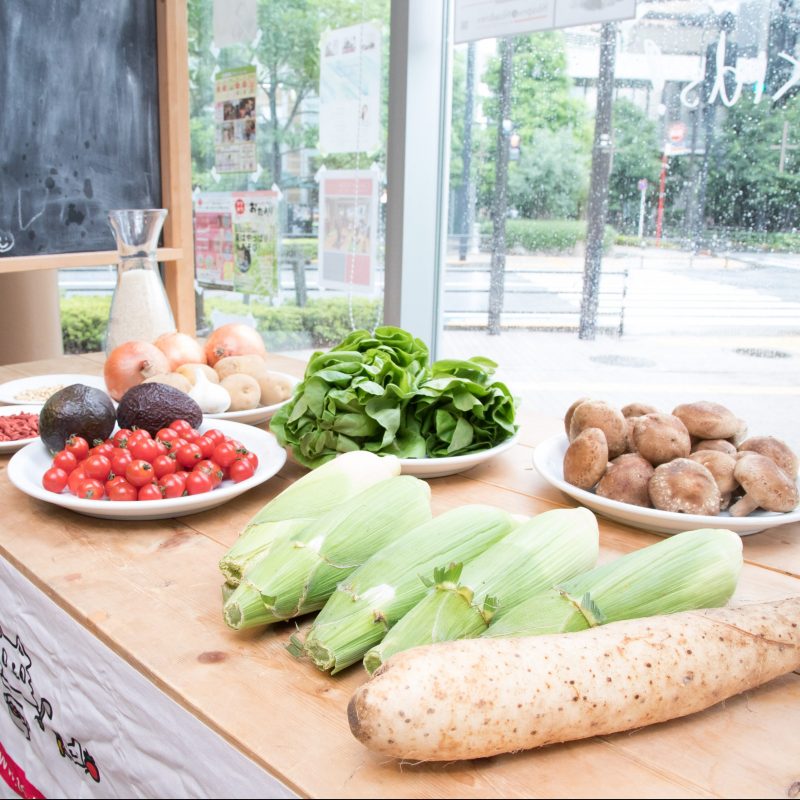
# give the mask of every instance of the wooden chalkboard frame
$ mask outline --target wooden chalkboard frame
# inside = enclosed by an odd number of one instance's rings
[[[191,154],[189,114],[188,35],[188,10],[186,0],[156,0],[156,15],[159,111],[160,160],[162,205],[169,211],[163,230],[163,247],[158,249],[157,257],[165,266],[165,286],[173,311],[178,330],[194,336],[196,328],[194,285],[194,257],[191,182]],[[91,267],[116,263],[117,251],[93,251],[0,258],[0,273],[71,268]]]

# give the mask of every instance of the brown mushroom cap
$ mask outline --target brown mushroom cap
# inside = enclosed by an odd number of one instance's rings
[[[607,442],[609,459],[613,459],[626,451],[626,422],[624,417],[618,409],[602,401],[588,400],[578,405],[573,412],[570,422],[569,437],[570,441],[574,440],[583,430],[592,427],[599,428],[604,432]]]
[[[704,439],[724,439],[734,436],[740,430],[742,421],[728,409],[720,404],[706,401],[698,401],[692,403],[677,405],[671,414],[680,418],[692,436]]]
[[[745,516],[757,508],[777,512],[787,512],[792,510],[799,504],[798,488],[794,479],[788,475],[769,457],[754,452],[750,452],[737,460],[734,472],[735,478],[745,491],[745,495],[729,508],[731,516]]]
[[[720,510],[728,508],[733,493],[739,485],[734,476],[734,470],[737,460],[733,455],[716,450],[699,450],[689,455],[690,459],[705,466],[713,475],[721,495]]]
[[[621,408],[622,415],[628,418],[641,416],[650,413],[657,413],[660,411],[655,407],[648,404],[638,402],[634,402],[626,405]]]
[[[688,458],[677,458],[669,462],[661,464],[656,468],[648,486],[650,498],[655,508],[666,511],[705,515],[718,515],[720,508],[720,493],[713,476],[709,470],[701,464]]]
[[[598,483],[595,490],[597,495],[609,499],[644,507],[652,507],[648,491],[648,483],[654,472],[653,466],[646,460],[636,453],[626,453],[618,457],[609,463],[604,474]]]
[[[570,432],[570,423],[575,410],[580,404],[591,399],[586,397],[581,397],[576,400],[570,405],[565,414],[564,418],[565,432],[571,441]]]
[[[799,461],[797,456],[787,444],[778,438],[770,436],[749,437],[738,446],[739,453],[754,452],[769,457],[789,476],[796,479],[798,474]]]
[[[692,452],[696,452],[702,450],[714,450],[726,453],[734,457],[737,452],[736,446],[726,439],[699,439],[694,442],[692,446]]]
[[[605,472],[608,461],[608,448],[604,432],[598,428],[587,428],[579,433],[569,445],[565,453],[563,464],[563,473],[565,481],[582,489],[588,490],[594,487]]]
[[[668,462],[676,458],[686,458],[691,452],[691,441],[688,431],[680,419],[670,414],[656,413],[650,413],[636,418],[633,429],[633,444],[636,451],[654,466]]]

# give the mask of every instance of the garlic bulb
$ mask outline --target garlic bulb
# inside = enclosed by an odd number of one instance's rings
[[[215,414],[225,412],[231,406],[231,396],[225,388],[208,380],[202,370],[194,369],[195,383],[188,394],[199,406],[203,413]]]

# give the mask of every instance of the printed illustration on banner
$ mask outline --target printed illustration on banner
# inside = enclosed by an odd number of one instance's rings
[[[363,292],[373,292],[375,284],[375,269],[377,246],[378,200],[379,173],[377,169],[359,170],[322,170],[318,174],[320,184],[319,195],[320,208],[319,237],[320,286]]]
[[[194,216],[196,279],[202,285],[213,287],[233,288],[234,268],[233,245],[233,200],[230,192],[210,192],[199,194],[195,200]]]
[[[33,720],[41,732],[54,737],[54,748],[62,757],[67,758],[81,768],[96,782],[100,783],[100,770],[91,754],[74,737],[69,737],[66,745],[63,736],[52,727],[53,711],[52,705],[46,698],[38,696],[34,688],[32,661],[19,637],[7,636],[5,630],[0,625],[0,682],[2,686],[4,704],[15,726],[27,741],[31,741],[31,735],[34,730],[28,720],[29,708],[35,712]]]
[[[278,242],[279,224],[278,205],[281,194],[276,190],[233,193],[233,254],[234,258],[233,287],[238,292],[270,297],[277,296],[279,288],[278,261]]]
[[[256,113],[257,79],[255,66],[247,66],[218,72],[215,81],[215,168],[219,173],[252,172],[256,170]]]
[[[366,23],[326,32],[322,37],[320,44],[319,143],[320,151],[328,153],[373,152],[380,147],[381,73],[381,31],[376,25]]]

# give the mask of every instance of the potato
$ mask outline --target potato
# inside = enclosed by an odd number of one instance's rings
[[[265,359],[258,355],[250,354],[224,357],[217,362],[214,367],[220,380],[222,380],[233,374],[245,374],[257,378],[263,375],[267,370]]]
[[[287,376],[268,371],[263,375],[257,378],[261,393],[260,402],[262,406],[268,406],[283,402],[291,397],[293,390],[293,383]]]
[[[142,381],[145,383],[160,383],[168,385],[188,394],[192,387],[190,381],[182,374],[178,372],[172,372],[163,374],[152,376]]]
[[[259,384],[253,376],[240,373],[230,375],[220,381],[220,385],[228,391],[231,397],[231,404],[228,410],[233,411],[250,410],[259,406],[261,390]]]
[[[200,369],[208,380],[215,384],[220,382],[219,376],[214,369],[206,364],[196,363],[187,363],[178,367],[176,371],[187,379],[192,386],[196,383],[195,370]]]

